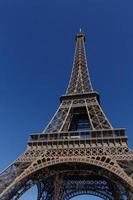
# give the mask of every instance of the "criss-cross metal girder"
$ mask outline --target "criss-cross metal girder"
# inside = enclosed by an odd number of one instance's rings
[[[85,34],[81,32],[76,35],[76,43],[73,67],[70,79],[67,90],[65,95],[60,98],[61,102],[61,103],[57,111],[48,125],[45,129],[44,132],[55,132],[70,131],[72,127],[72,121],[76,123],[77,118],[77,124],[79,118],[79,121],[85,121],[86,119],[86,126],[88,121],[88,128],[93,129],[91,130],[108,129],[112,129],[112,126],[105,115],[100,105],[99,94],[93,90],[88,70],[86,57],[85,46]],[[81,113],[82,111],[82,115],[81,117]]]
[[[71,75],[68,87],[66,93],[67,94],[80,94],[87,93],[93,91],[91,81],[89,75],[87,64],[86,54],[85,49],[85,43],[84,45],[85,39],[85,34],[81,32],[79,32],[76,37],[76,43],[74,59],[72,72]]]
[[[125,133],[125,129],[114,129],[102,110],[100,102],[99,94],[93,90],[88,70],[85,48],[85,35],[83,32],[79,32],[76,36],[76,43],[73,67],[66,94],[60,97],[60,106],[51,120],[43,132],[35,134],[31,134],[29,138],[27,147],[24,153],[19,157],[0,174],[0,200],[17,200],[30,188],[35,185],[37,186],[38,195],[37,196],[37,200],[68,200],[75,196],[83,194],[91,194],[102,198],[105,200],[133,200],[133,151],[128,146],[128,139]]]

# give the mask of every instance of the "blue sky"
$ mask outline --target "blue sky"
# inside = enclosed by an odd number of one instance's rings
[[[133,108],[133,92],[132,88],[133,82],[133,28],[132,24],[133,14],[133,0],[113,0],[109,1],[105,0],[37,0],[1,0],[0,3],[0,131],[1,135],[0,146],[0,170],[2,170],[7,166],[24,151],[29,134],[35,132],[41,132],[56,110],[59,104],[59,96],[65,93],[68,82],[72,66],[76,32],[81,28],[86,34],[86,47],[90,73],[93,86],[100,93],[101,97],[102,106],[110,121],[114,127],[122,127],[126,128],[129,139],[129,145],[133,148],[133,138],[132,134],[133,122],[132,118]],[[79,199],[88,199],[83,197]],[[30,195],[33,200],[33,195]]]

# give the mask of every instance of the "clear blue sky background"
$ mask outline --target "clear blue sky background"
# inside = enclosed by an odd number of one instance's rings
[[[133,0],[112,0],[110,1],[104,0],[27,0],[1,0],[0,3],[0,132],[1,136],[0,143],[0,170],[2,170],[24,151],[29,134],[35,132],[41,132],[52,116],[59,104],[58,97],[65,92],[68,82],[72,65],[75,41],[74,37],[80,26],[86,34],[86,47],[89,63],[90,73],[94,88],[100,92],[102,104],[103,108],[114,127],[126,127],[128,135],[130,147],[133,147],[133,137],[132,133],[133,125],[133,91],[132,87],[133,83],[133,27],[132,23],[133,19]],[[28,200],[33,199],[33,192],[25,195],[22,199]],[[79,197],[79,199],[89,199]]]

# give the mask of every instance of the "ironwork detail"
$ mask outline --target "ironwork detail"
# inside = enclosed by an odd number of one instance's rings
[[[133,151],[128,146],[128,139],[125,132],[125,129],[114,129],[105,115],[100,104],[99,94],[93,90],[88,70],[85,48],[85,33],[79,32],[76,37],[76,44],[74,60],[72,72],[68,87],[65,95],[61,96],[60,100],[61,102],[58,109],[46,128],[42,133],[31,134],[28,141],[27,148],[23,154],[19,157],[8,167],[0,174],[0,200],[18,200],[27,190],[36,185],[38,193],[37,200],[68,200],[75,196],[83,194],[91,194],[102,198],[105,200],[133,200]]]

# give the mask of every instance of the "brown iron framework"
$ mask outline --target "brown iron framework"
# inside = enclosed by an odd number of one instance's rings
[[[76,43],[73,67],[71,76],[67,90],[65,95],[61,96],[60,101],[61,102],[59,107],[49,124],[42,133],[30,135],[27,147],[24,153],[0,174],[0,200],[17,200],[30,188],[34,185],[37,185],[38,193],[37,200],[68,200],[75,196],[83,194],[90,194],[101,197],[105,200],[133,200],[133,151],[128,146],[128,139],[125,133],[125,129],[114,129],[108,120],[103,111],[100,104],[99,94],[93,90],[88,71],[85,47],[85,36],[83,32],[79,32],[76,36]]]

